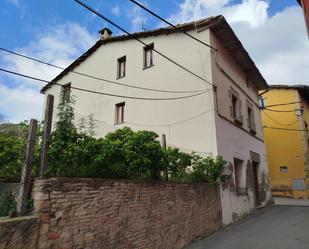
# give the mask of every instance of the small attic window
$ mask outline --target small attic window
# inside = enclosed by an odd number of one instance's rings
[[[125,77],[126,73],[126,56],[124,56],[120,58],[116,61],[118,62],[117,65],[118,63],[117,68],[117,79]]]
[[[153,54],[154,44],[152,44],[154,43],[150,44],[144,47],[144,69],[149,67],[153,66]]]

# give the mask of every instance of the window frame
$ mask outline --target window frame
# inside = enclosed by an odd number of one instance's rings
[[[62,85],[62,87],[61,92],[62,90],[61,96],[62,94],[61,99],[62,103],[65,103],[69,102],[71,94],[71,83],[69,83]]]
[[[243,124],[242,107],[242,102],[240,99],[239,93],[237,92],[232,88],[230,88],[228,94],[229,92],[230,102],[230,115],[234,122],[239,125],[241,126]],[[233,101],[236,100],[235,102]]]
[[[126,56],[127,55],[123,56],[117,59],[117,75],[116,79],[118,79],[126,77]],[[121,75],[121,71],[122,67],[121,68],[121,63],[124,63],[124,75]]]
[[[247,122],[248,128],[250,132],[255,134],[256,132],[256,127],[255,116],[254,107],[247,99]],[[250,109],[250,113],[249,111]]]
[[[245,170],[245,161],[241,159],[237,158],[233,158],[234,171],[235,181],[235,185],[237,196],[243,196],[248,194],[248,188],[246,185],[247,179],[241,180],[242,177],[247,177]],[[243,182],[244,182],[244,184],[240,184]]]
[[[150,43],[152,44],[149,44],[143,48],[143,69],[146,69],[151,67],[154,66],[154,57],[153,55],[154,43]],[[147,53],[148,51],[152,51],[150,53],[150,63],[151,64],[147,65]]]
[[[122,102],[115,104],[115,125],[122,124],[124,123],[124,114],[125,106],[125,102]],[[118,117],[119,119],[119,112],[121,109],[121,116],[119,121]]]

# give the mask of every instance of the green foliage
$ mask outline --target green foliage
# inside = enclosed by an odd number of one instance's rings
[[[181,152],[176,148],[168,148],[165,152],[162,148],[158,140],[158,135],[150,131],[139,131],[135,132],[127,127],[108,134],[103,138],[97,139],[93,137],[96,123],[92,115],[88,116],[88,120],[82,117],[78,120],[77,129],[74,125],[74,101],[69,100],[60,104],[58,110],[58,120],[56,124],[56,128],[52,135],[51,143],[48,154],[48,170],[47,175],[54,176],[81,177],[92,177],[132,179],[140,179],[159,180],[165,167],[167,167],[170,180],[175,181],[216,183],[222,179],[222,173],[226,163],[221,157],[213,158],[211,157],[203,158],[195,153],[189,154]]]
[[[14,197],[12,193],[5,195],[5,198],[1,199],[0,204],[0,217],[9,216],[10,213],[15,211],[16,209],[16,202]]]
[[[168,173],[172,181],[184,181],[186,178],[188,174],[188,168],[191,164],[192,157],[189,153],[180,152],[178,148],[174,148],[168,147],[165,153],[166,158],[165,160],[167,164],[168,169]]]
[[[189,175],[189,179],[193,182],[205,182],[211,184],[215,184],[225,179],[227,177],[222,174],[226,166],[227,162],[220,156],[218,156],[214,158],[209,156],[205,158],[202,157],[194,153],[192,153],[192,171]]]
[[[25,150],[25,140],[12,136],[0,134],[0,178],[7,178],[16,177],[20,176],[21,173]]]
[[[86,177],[122,178],[139,179],[159,179],[163,163],[162,164],[163,152],[160,143],[156,140],[158,135],[153,132],[145,131],[134,132],[129,128],[120,129],[112,133],[107,134],[105,138],[96,139],[92,137],[94,135],[95,121],[93,116],[88,116],[88,120],[80,118],[77,129],[74,125],[74,114],[73,101],[67,101],[60,104],[58,110],[58,120],[56,124],[56,128],[52,135],[51,143],[48,153],[48,170],[47,175],[57,176]]]
[[[166,166],[169,176],[169,180],[183,182],[206,182],[212,184],[216,183],[223,179],[222,172],[224,171],[226,164],[222,157],[210,157],[204,158],[194,153],[190,154],[182,152],[176,148],[170,148],[163,150],[158,140],[158,135],[150,131],[139,131],[135,132],[127,127],[108,134],[103,138],[98,139],[94,138],[97,123],[93,116],[81,117],[75,126],[74,122],[75,118],[74,111],[74,101],[71,97],[58,105],[58,118],[55,125],[55,129],[52,133],[48,154],[48,169],[46,174],[48,176],[85,177],[99,177],[104,178],[127,179],[160,180]],[[20,176],[25,153],[26,139],[29,128],[28,122],[24,122],[19,125],[10,126],[6,126],[3,133],[0,136],[0,177],[13,177]],[[36,142],[34,161],[34,169],[38,166],[39,152],[39,146]],[[37,134],[40,135],[40,128]]]
[[[20,177],[25,157],[26,146],[27,138],[29,130],[29,121],[24,121],[19,124],[14,124],[6,123],[0,125],[0,178],[16,178]],[[38,166],[39,160],[39,148],[38,139],[37,139],[35,148],[34,152],[33,167],[32,165],[33,173],[34,176]],[[40,124],[38,127],[37,138],[39,137],[40,132]]]

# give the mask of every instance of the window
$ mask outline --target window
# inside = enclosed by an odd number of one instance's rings
[[[235,121],[240,124],[244,123],[243,122],[243,118],[241,114],[241,105],[242,107],[241,100],[239,98],[239,94],[234,90],[231,88],[229,91],[229,96],[231,100],[231,104],[230,109],[231,116],[233,119]]]
[[[116,104],[115,120],[115,124],[120,124],[124,122],[124,110],[125,104],[124,102],[122,103]]]
[[[234,159],[234,164],[235,178],[236,190],[238,195],[242,195],[247,193],[246,180],[246,176],[243,164],[243,160],[242,160],[235,158]]]
[[[238,103],[238,98],[236,96],[232,95],[232,101],[233,113],[233,117],[236,118],[239,114],[239,110],[238,105],[237,101]]]
[[[256,129],[255,121],[253,105],[251,103],[247,102],[247,113],[248,127],[250,131],[251,132],[255,133]]]
[[[153,66],[153,52],[154,44],[151,44],[144,47],[144,68],[147,68]]]
[[[70,100],[71,84],[69,84],[71,83],[67,84],[63,86],[62,87],[62,102],[65,103],[69,101]]]
[[[125,77],[126,73],[126,56],[124,56],[118,59],[117,74],[117,78],[121,78]]]
[[[280,172],[284,173],[288,172],[288,167],[286,166],[280,166]]]
[[[261,96],[258,97],[259,108],[261,109],[265,109],[265,99]]]

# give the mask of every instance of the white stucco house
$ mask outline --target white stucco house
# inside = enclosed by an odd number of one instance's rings
[[[86,116],[92,113],[98,122],[97,136],[102,136],[121,127],[128,126],[135,130],[152,130],[159,134],[166,134],[167,146],[173,146],[187,152],[194,151],[203,155],[221,155],[228,161],[233,177],[226,183],[221,185],[223,224],[229,224],[261,205],[266,205],[270,199],[270,192],[268,186],[268,173],[260,114],[258,106],[258,91],[269,86],[222,15],[179,25],[177,29],[170,27],[135,33],[134,37],[139,39],[149,46],[143,46],[132,37],[125,35],[113,37],[111,31],[106,28],[102,30],[100,39],[86,52],[41,90],[45,95],[52,94],[55,98],[55,107],[68,90],[76,98],[75,110],[77,114]],[[155,49],[200,77],[197,77],[156,53]],[[209,48],[185,35],[181,31],[185,31],[216,49]],[[87,89],[93,91],[111,94],[103,95],[82,91],[75,88]],[[115,82],[134,86],[130,87],[116,84]],[[132,96],[145,99],[126,98]],[[80,74],[95,76],[90,78]],[[101,81],[103,78],[112,82]]]

